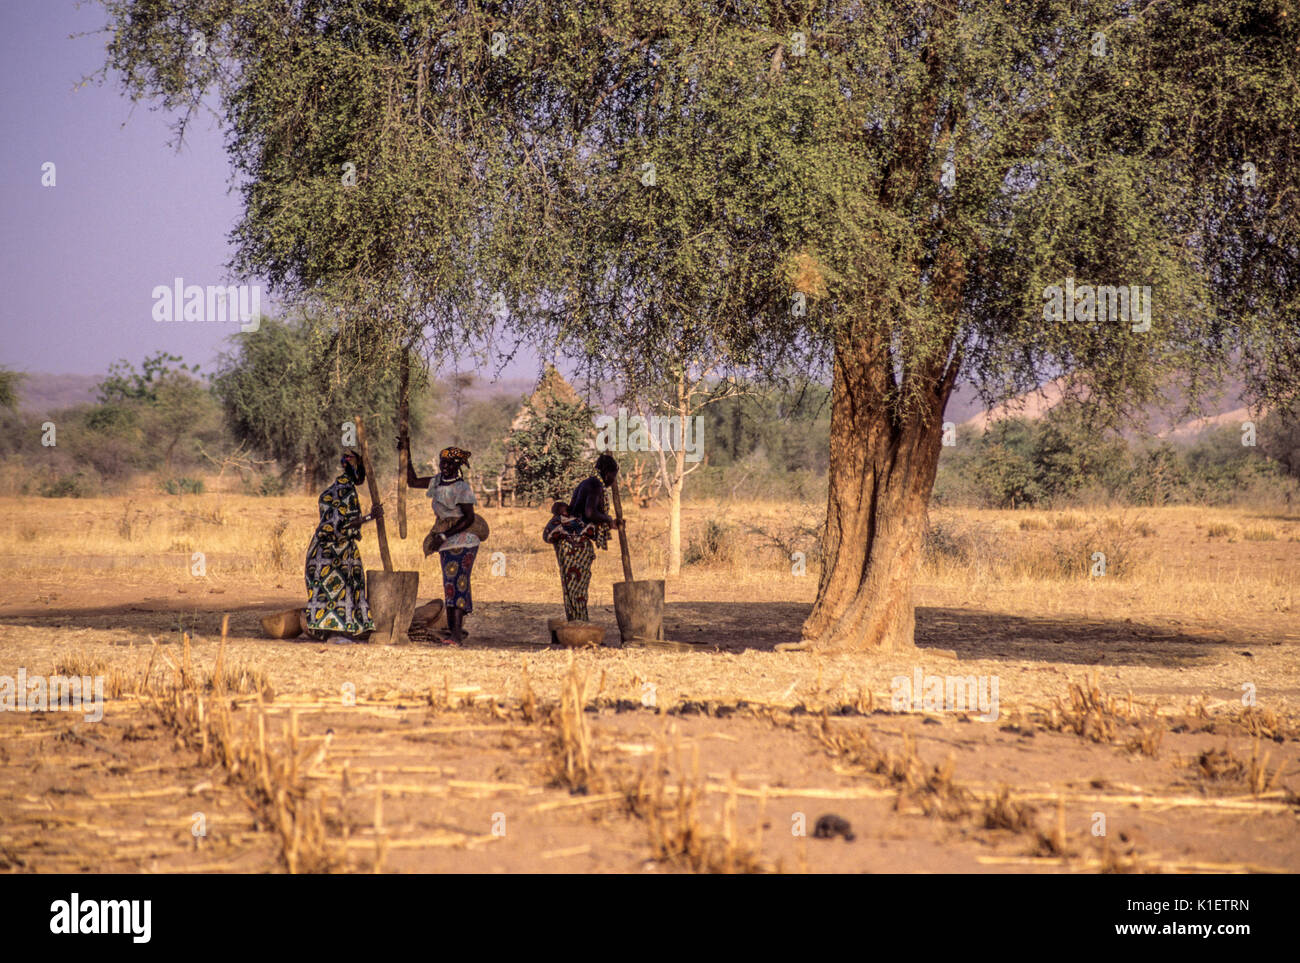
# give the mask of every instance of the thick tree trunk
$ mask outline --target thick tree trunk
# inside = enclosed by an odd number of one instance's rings
[[[892,376],[886,352],[868,340],[845,341],[835,351],[831,425],[828,503],[823,562],[816,603],[803,627],[801,648],[829,651],[905,652],[915,648],[912,588],[921,555],[928,502],[932,492],[942,441],[942,414],[952,387],[953,372],[941,375],[922,391],[922,400],[901,416],[890,403]]]

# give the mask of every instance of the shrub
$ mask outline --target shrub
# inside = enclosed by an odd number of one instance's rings
[[[1133,530],[1114,531],[1103,525],[1037,536],[1017,541],[983,526],[946,519],[931,523],[923,545],[923,564],[935,575],[957,573],[995,579],[1019,578],[1056,581],[1090,578],[1095,562],[1094,553],[1105,555],[1105,578],[1124,578],[1134,573],[1146,556],[1133,545],[1137,535]]]
[[[1072,513],[1057,515],[1052,521],[1052,527],[1057,531],[1074,531],[1083,528],[1086,520],[1082,516]]]
[[[268,536],[266,555],[271,570],[275,572],[283,571],[288,567],[289,559],[288,548],[285,543],[284,537],[290,523],[285,519],[281,519],[272,527]]]
[[[1006,567],[1006,540],[984,526],[945,518],[931,520],[922,544],[922,563],[938,574],[954,570],[970,574],[978,573],[984,575]]]
[[[683,552],[683,564],[691,564],[728,562],[740,557],[742,550],[736,530],[731,526],[710,518],[699,539],[690,539]]]
[[[748,531],[760,537],[770,548],[776,552],[783,563],[790,562],[796,552],[802,552],[807,565],[817,565],[821,562],[825,521],[824,513],[818,514],[810,510],[806,513],[812,522],[790,521],[770,525],[749,523],[744,526]]]
[[[168,495],[193,494],[203,494],[205,486],[201,479],[181,477],[182,478],[170,478],[160,481],[160,489]]]
[[[101,487],[98,477],[92,470],[60,474],[38,484],[38,493],[41,497],[52,498],[68,497],[75,498],[91,497],[98,493]]]
[[[251,481],[249,486],[260,496],[269,497],[285,495],[289,490],[284,476],[276,474],[265,474],[255,479],[255,486]]]

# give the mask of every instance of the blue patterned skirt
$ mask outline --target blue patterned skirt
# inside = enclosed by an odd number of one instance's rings
[[[471,574],[478,547],[470,547],[451,550],[443,550],[439,552],[443,577],[445,604],[448,609],[455,607],[467,614],[472,612]]]

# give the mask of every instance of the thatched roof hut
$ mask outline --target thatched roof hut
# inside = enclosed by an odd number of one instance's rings
[[[584,399],[554,366],[548,363],[544,368],[533,391],[519,409],[510,426],[510,434],[528,427],[535,413],[544,414],[556,403],[575,405],[584,404]],[[499,506],[508,499],[511,505],[515,504],[516,465],[518,454],[507,436],[506,443],[506,455],[503,472],[498,476],[496,489],[485,489],[484,494],[489,500],[495,495]],[[594,458],[594,439],[592,449]]]
[[[581,396],[554,366],[548,363],[545,367],[534,390],[525,403],[521,406],[511,424],[511,433],[527,427],[531,419],[529,405],[539,413],[544,413],[557,402],[568,404],[584,404]]]

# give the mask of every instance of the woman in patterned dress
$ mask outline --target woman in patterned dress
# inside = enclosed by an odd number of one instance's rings
[[[342,472],[321,495],[318,502],[320,520],[309,546],[305,566],[305,578],[308,595],[307,614],[308,634],[318,639],[329,638],[330,642],[347,643],[374,630],[366,596],[365,573],[358,546],[361,524],[382,516],[382,507],[377,505],[371,514],[362,515],[355,486],[365,480],[364,468],[357,453],[348,450],[341,458]]]
[[[407,483],[409,487],[427,489],[436,517],[448,527],[432,536],[432,549],[439,551],[449,634],[442,641],[444,645],[458,646],[467,634],[464,629],[464,617],[472,612],[471,575],[479,544],[479,537],[467,530],[473,525],[475,497],[469,484],[460,474],[470,457],[470,452],[451,445],[439,453],[439,475],[422,477],[416,475],[408,449],[407,466]],[[399,447],[405,445],[406,441],[399,441]]]
[[[556,503],[551,521],[544,530],[543,537],[554,544],[561,580],[566,619],[570,621],[588,621],[588,591],[596,546],[606,550],[611,527],[620,524],[609,513],[607,487],[617,483],[618,463],[612,456],[606,453],[599,456],[596,462],[596,472],[577,486],[568,505]]]

